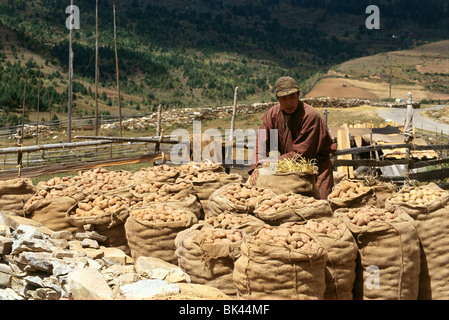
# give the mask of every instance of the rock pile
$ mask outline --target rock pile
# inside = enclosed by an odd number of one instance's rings
[[[37,130],[39,134],[39,136],[47,136],[51,134],[51,130],[49,126],[43,125],[35,126],[37,125],[24,125],[24,133],[23,137],[26,139],[36,137]],[[20,135],[20,132],[15,133],[8,138],[10,139],[18,139]],[[18,129],[21,130],[21,129],[22,128]]]
[[[162,122],[164,126],[171,126],[179,124],[191,124],[195,121],[199,121],[219,119],[223,119],[232,115],[233,110],[233,106],[222,106],[224,107],[210,108],[188,108],[176,109],[176,111],[171,110],[163,111],[161,115],[162,117]],[[144,129],[152,127],[156,127],[157,121],[157,113],[152,113],[154,114],[139,118],[133,118],[122,121],[122,129],[127,130]],[[256,103],[251,105],[238,105],[236,112],[240,114],[252,114],[266,111],[276,103]],[[117,122],[102,125],[101,129],[119,129],[119,123]]]
[[[140,257],[135,261],[121,250],[113,247],[104,247],[97,244],[104,237],[92,231],[81,232],[74,234],[67,231],[53,231],[36,221],[22,217],[13,213],[0,212],[0,300],[57,300],[62,299],[85,300],[121,300],[164,299],[168,296],[181,294],[183,286],[187,286],[189,292],[196,291],[195,299],[202,297],[199,290],[190,284],[190,277],[178,267],[156,258],[148,257]],[[210,299],[212,295],[219,299],[229,298],[217,289],[208,287],[204,289],[209,295],[201,298]]]
[[[352,98],[354,99],[345,98],[319,97],[321,98],[305,99],[301,100],[316,108],[350,108],[357,107],[365,105],[376,107],[402,108],[407,108],[407,101],[397,102],[377,102],[366,99],[360,99]],[[412,104],[414,108],[420,108],[420,102],[413,102]]]

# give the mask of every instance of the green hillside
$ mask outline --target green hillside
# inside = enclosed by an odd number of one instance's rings
[[[352,59],[388,51],[411,48],[424,42],[449,39],[449,31],[447,19],[448,7],[445,1],[379,1],[382,15],[382,30],[368,30],[365,26],[365,8],[373,1],[258,0],[254,1],[210,0],[169,0],[163,1],[135,0],[131,1],[117,1],[117,18],[120,76],[124,113],[131,114],[154,111],[159,104],[168,107],[211,107],[232,104],[235,87],[239,86],[239,103],[265,102],[273,100],[273,85],[277,77],[288,74],[297,78],[303,91],[307,91],[311,83],[334,66]],[[40,111],[67,112],[68,29],[64,26],[68,15],[64,12],[70,1],[50,0],[19,1],[0,0],[0,109],[5,111],[0,117],[0,125],[10,124],[19,119],[13,113],[22,109],[25,78],[28,78],[27,109],[36,110],[38,83],[42,81]],[[95,1],[80,0],[73,3],[81,9],[81,29],[74,31],[74,52],[75,84],[74,115],[93,115],[94,95],[95,37]],[[105,114],[116,114],[118,103],[115,92],[115,63],[113,29],[112,1],[99,0],[100,84],[100,111]]]

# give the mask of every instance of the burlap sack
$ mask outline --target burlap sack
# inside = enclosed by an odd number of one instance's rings
[[[132,258],[136,259],[141,256],[154,257],[173,264],[177,264],[175,240],[178,233],[189,228],[198,222],[196,215],[188,210],[184,210],[187,214],[187,219],[174,222],[153,222],[136,219],[133,215],[134,210],[130,210],[130,215],[125,223],[125,229],[128,245],[130,249]],[[172,205],[167,203],[166,205]]]
[[[174,168],[171,168],[162,174],[157,176],[152,175],[151,172],[153,168],[143,168],[133,174],[132,176],[132,180],[135,184],[146,183],[160,182],[169,183],[175,183],[180,174],[180,172]]]
[[[354,298],[361,300],[414,300],[418,298],[420,264],[420,252],[418,234],[413,221],[407,214],[403,213],[393,220],[382,222],[373,221],[365,226],[358,226],[352,223],[345,213],[345,209],[340,209],[335,212],[335,216],[341,216],[356,240],[359,253],[356,270],[356,279],[354,285]]]
[[[340,230],[339,235],[330,235],[324,232],[317,230],[313,233],[322,244],[327,251],[328,255],[325,270],[325,277],[326,289],[324,295],[325,300],[353,300],[353,288],[356,275],[356,262],[358,251],[358,247],[352,234],[341,218],[324,218],[322,219],[314,219],[310,220],[321,224],[325,220],[332,222],[334,219],[338,219],[339,226],[344,227]],[[304,227],[305,222],[300,223],[288,223],[281,225],[286,227],[293,228]]]
[[[446,249],[449,248],[449,194],[433,183],[419,188],[439,191],[443,191],[443,196],[429,203],[422,205],[414,205],[401,202],[396,202],[391,198],[387,199],[386,204],[387,209],[394,208],[398,214],[403,213],[408,214],[415,222],[420,243],[421,249],[421,272],[419,278],[419,300],[445,300],[449,299],[449,251]],[[403,188],[399,193],[412,189],[410,188]]]
[[[169,203],[179,209],[184,209],[192,212],[196,215],[197,219],[202,219],[204,216],[204,211],[201,203],[198,197],[189,190],[185,190],[177,193],[171,194],[176,196],[176,198],[167,198],[167,200],[163,200],[170,195],[165,193],[138,194],[131,190],[132,198],[133,202],[141,202],[145,201],[144,206],[160,203]]]
[[[239,183],[233,183],[224,186],[212,193],[208,200],[207,205],[205,209],[205,215],[210,216],[217,215],[226,211],[238,214],[253,214],[257,203],[257,202],[261,201],[254,198],[250,197],[248,202],[247,200],[245,204],[237,204],[228,199],[225,195],[222,194],[223,189],[232,186],[240,187],[253,188],[254,187]],[[273,196],[275,195],[272,191],[267,188],[261,188],[255,187],[261,191],[265,189]]]
[[[348,179],[344,179],[341,183],[335,186],[332,191],[328,198],[330,206],[333,211],[337,210],[341,208],[353,208],[362,207],[371,204],[371,200],[374,196],[373,189],[370,187],[366,186],[366,190],[357,194],[352,194],[347,197],[343,197],[339,195],[340,189],[344,183],[349,183],[352,185],[356,185],[358,182],[365,186],[362,181],[352,180]]]
[[[256,232],[265,225],[265,222],[252,215],[244,214],[235,214],[231,212],[225,212],[221,214],[216,216],[205,217],[205,220],[198,221],[207,227],[216,228],[230,229],[237,230],[242,230],[246,234],[252,234]]]
[[[271,189],[274,193],[279,194],[283,194],[289,192],[309,196],[316,196],[316,175],[313,175],[301,172],[283,173],[273,173],[265,172],[266,170],[264,167],[259,169],[254,169],[259,171],[259,175],[256,182],[256,186],[262,188],[267,188]]]
[[[19,179],[15,179],[0,181],[0,211],[11,212],[24,217],[24,206],[27,201],[37,192],[37,187],[35,187],[30,179],[17,178]]]
[[[79,201],[85,200],[86,194],[81,190],[77,189],[77,191],[64,196],[52,198],[46,198],[36,201],[32,198],[38,197],[39,189],[28,201],[24,206],[25,216],[43,224],[54,231],[62,231],[66,230],[72,232],[76,232],[77,228],[70,223],[67,218],[67,211]],[[50,187],[44,188],[48,191],[53,188],[60,188],[56,186],[57,187]],[[66,189],[63,186],[61,190]]]
[[[190,228],[179,233],[175,240],[176,251],[175,252],[179,267],[190,276],[193,283],[211,286],[216,288],[228,295],[236,295],[236,290],[232,276],[235,261],[240,255],[240,251],[241,241],[229,243],[204,243],[204,235],[200,230],[207,227],[201,224],[196,224]]]
[[[79,232],[85,232],[84,226],[89,225],[99,234],[108,238],[105,241],[99,244],[109,247],[115,247],[120,249],[127,254],[130,254],[130,252],[126,238],[126,234],[124,225],[129,215],[129,208],[123,208],[114,212],[91,216],[74,216],[75,211],[78,207],[80,202],[78,202],[66,212],[67,219],[71,225],[77,227]],[[89,197],[81,202],[87,202],[93,198]],[[106,196],[107,199],[110,196]]]
[[[387,199],[397,193],[397,192],[395,184],[377,181],[369,186],[373,189],[372,193],[373,197],[369,199],[368,200],[368,204],[371,204],[379,208],[385,208],[385,204]]]
[[[220,163],[215,163],[209,160],[210,159],[205,159],[207,160],[204,160],[200,163],[195,162],[191,162],[187,164],[183,164],[178,167],[178,168],[180,172],[180,177],[184,177],[187,175],[197,175],[198,173],[207,172],[215,172],[219,173],[221,172],[225,172],[223,165]]]
[[[261,207],[262,202],[258,203],[255,208],[254,213],[255,216],[265,222],[271,225],[279,225],[283,223],[292,222],[297,222],[328,217],[332,217],[333,214],[328,202],[329,201],[323,200],[315,200],[314,203],[301,205],[295,205],[282,207],[274,212],[262,210]],[[287,197],[294,193],[285,193]]]
[[[76,186],[82,189],[91,195],[97,195],[112,192],[118,190],[127,189],[133,185],[132,174],[131,172],[121,170],[115,171],[109,171],[103,168],[95,168],[95,169],[84,171],[80,171],[78,176],[82,178],[76,182]]]
[[[192,190],[199,198],[203,208],[207,208],[208,201],[213,192],[228,184],[233,183],[243,183],[243,177],[239,175],[235,174],[227,174],[223,172],[217,172],[217,174],[214,178],[202,180],[198,180],[192,181]]]
[[[308,252],[277,244],[271,244],[267,243],[257,244],[254,240],[254,236],[247,236],[243,241],[241,248],[241,255],[234,264],[233,280],[237,290],[238,296],[245,299],[270,299],[275,300],[284,299],[317,300],[323,299],[325,290],[325,267],[327,259],[327,252],[324,247],[320,244],[318,249],[314,252]],[[320,242],[313,234],[304,232],[318,243]]]

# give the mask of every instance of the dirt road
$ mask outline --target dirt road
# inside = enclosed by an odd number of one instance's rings
[[[417,129],[421,129],[433,132],[438,132],[439,135],[443,131],[444,134],[449,134],[449,125],[437,122],[423,116],[419,113],[420,109],[415,109],[414,116],[414,125]],[[391,120],[397,123],[404,124],[405,120],[406,113],[406,109],[398,108],[390,108],[388,109],[385,108],[377,110],[378,116],[386,120]],[[425,110],[437,110],[448,106],[442,105],[438,105],[440,106],[433,107]]]

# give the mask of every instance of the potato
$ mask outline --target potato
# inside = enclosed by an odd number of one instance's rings
[[[358,196],[370,190],[370,187],[366,186],[361,182],[357,181],[344,180],[338,184],[329,196],[328,198],[330,199],[339,198],[345,199]]]
[[[220,194],[225,197],[230,201],[237,205],[242,206],[255,206],[259,202],[263,200],[271,198],[276,196],[270,189],[264,188],[259,188],[252,186],[248,186],[240,184],[228,184],[221,189]]]
[[[393,220],[397,218],[397,214],[395,212],[391,212],[385,209],[372,206],[367,206],[359,208],[352,208],[345,212],[346,216],[350,219],[351,223],[352,223],[358,226],[365,226],[374,221],[380,222],[382,221],[387,222]]]
[[[410,189],[405,189],[400,192],[396,195],[390,198],[390,201],[395,202],[406,203],[410,205],[420,205],[424,206],[440,198],[448,192],[441,190],[432,190],[420,187],[416,188]]]
[[[283,210],[287,208],[297,207],[301,207],[305,205],[315,204],[318,200],[312,197],[309,197],[298,194],[281,194],[276,196],[262,201],[256,205],[255,212],[262,212],[266,214],[274,214]]]
[[[138,220],[145,221],[163,223],[186,220],[187,218],[187,213],[183,210],[179,209],[175,209],[169,206],[162,204],[157,204],[159,205],[139,209],[131,211],[130,214]]]
[[[125,209],[129,209],[130,206],[128,201],[120,197],[116,196],[110,198],[106,198],[103,194],[95,198],[79,202],[75,211],[70,213],[70,217],[91,216],[96,216],[100,215],[109,214]]]
[[[286,225],[276,226],[266,225],[261,229],[252,237],[256,244],[264,244],[264,243],[277,245],[305,251],[311,251],[315,250],[319,247],[314,240],[306,234],[304,233],[304,229],[293,230],[290,225]]]
[[[208,227],[205,227],[200,230],[200,234],[202,235],[204,243],[212,243],[221,244],[226,243],[228,244],[236,242],[242,241],[242,232],[239,230],[230,230],[220,229]]]

